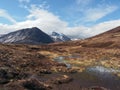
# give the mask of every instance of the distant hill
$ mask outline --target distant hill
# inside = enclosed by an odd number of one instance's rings
[[[83,46],[94,47],[110,47],[114,48],[112,47],[116,48],[120,48],[120,26],[118,27],[117,27],[108,31],[101,34],[95,36],[87,39],[83,41],[82,45],[83,43]]]
[[[65,34],[54,32],[53,31],[51,35],[50,35],[53,39],[55,42],[60,42],[71,41],[71,39],[67,36]]]
[[[98,35],[94,36],[90,38],[88,38],[84,40],[80,40],[72,41],[64,43],[61,43],[53,44],[59,46],[59,45],[66,46],[75,46],[90,47],[105,48],[120,48],[120,26],[118,27],[117,27],[108,31]]]
[[[36,27],[32,27],[34,28],[29,28],[18,30],[14,32],[9,33],[0,37],[0,42],[3,43],[8,43],[23,44],[42,44],[53,43],[54,42],[51,37],[42,31],[38,28]]]

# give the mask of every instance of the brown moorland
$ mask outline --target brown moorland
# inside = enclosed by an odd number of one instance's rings
[[[46,45],[25,45],[5,44],[1,44],[0,47],[0,90],[120,90],[120,72],[118,71],[120,68],[120,36],[120,27],[115,28],[109,31],[93,37],[83,40],[73,41],[61,43],[57,43]],[[96,76],[95,72],[88,72],[94,67],[98,67],[99,65],[100,69],[105,69],[105,71],[109,71],[109,68],[111,71],[115,70],[118,72],[112,72],[112,74],[107,73],[107,77],[105,72],[103,75],[99,73]],[[58,62],[54,60],[56,60],[56,58],[61,60],[62,57],[62,61]],[[68,68],[67,64],[71,65],[72,66]],[[99,77],[97,76],[102,75]]]

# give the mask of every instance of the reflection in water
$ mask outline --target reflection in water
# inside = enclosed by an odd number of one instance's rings
[[[67,63],[65,60],[65,56],[61,56],[54,58],[54,60],[60,63],[62,63],[66,64],[67,68],[71,68],[71,64]]]
[[[108,68],[101,66],[92,66],[94,67],[90,67],[86,68],[86,71],[94,75],[95,75],[100,78],[106,79],[110,79],[115,78],[113,79],[118,78],[115,74],[116,73],[120,73],[120,70],[117,70],[112,68]]]
[[[92,71],[103,73],[111,73],[120,72],[120,70],[118,70],[111,68],[106,68],[102,66],[92,66],[94,67],[90,67],[89,70]]]
[[[110,88],[110,90],[120,90],[120,78],[114,73],[120,73],[120,70],[118,70],[111,68],[107,68],[103,66],[88,66],[90,67],[86,67],[86,69],[82,72],[74,74],[71,74],[74,78],[77,83],[75,83],[75,85],[77,84],[81,84],[81,86],[86,86],[84,87],[89,86],[102,86],[108,88]],[[60,56],[55,58],[54,57],[54,61],[58,61],[57,62],[66,64],[67,67],[70,68],[73,66],[67,62],[67,58],[73,58],[73,56]],[[77,57],[74,58],[81,58],[77,56]]]
[[[114,74],[116,73],[120,73],[120,70],[117,70],[112,68],[108,68],[101,66],[90,66],[92,67],[88,67],[84,70],[87,72],[100,78],[105,78],[103,79],[107,78],[105,79],[110,78],[114,78],[118,77]],[[76,56],[70,55],[72,56],[61,56],[54,58],[54,60],[60,63],[62,63],[66,64],[67,68],[71,68],[73,66],[67,62],[66,59],[69,58],[74,58],[72,57],[76,58],[80,58],[80,56]]]

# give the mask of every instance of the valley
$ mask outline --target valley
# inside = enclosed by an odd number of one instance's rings
[[[120,0],[1,0],[0,5],[0,90],[120,90]]]
[[[64,42],[60,42],[38,45],[32,44],[34,45],[28,44],[21,44],[5,43],[7,44],[1,43],[0,46],[0,90],[120,90],[120,49],[119,45],[120,43],[119,39],[120,27],[115,28],[109,31],[94,37],[83,40],[73,41]]]
[[[43,83],[48,85],[50,87],[44,87],[49,90],[51,86],[53,90],[70,90],[68,89],[75,90],[90,90],[88,89],[94,87],[98,88],[103,87],[108,89],[100,89],[103,90],[119,90],[120,88],[119,86],[120,82],[120,70],[119,72],[120,64],[120,59],[119,54],[120,56],[120,52],[119,48],[112,49],[102,48],[91,48],[85,47],[73,46],[67,47],[69,46],[48,45],[44,45],[40,46],[36,45],[1,45],[1,68],[0,72],[1,72],[0,76],[1,76],[3,71],[5,72],[7,69],[7,73],[15,73],[15,76],[16,77],[11,76],[9,77],[7,82],[2,82],[0,83],[3,85],[5,84],[5,88],[12,88],[7,90],[11,90],[16,89],[16,84],[18,84],[17,88],[22,86],[18,83],[22,83],[22,79],[25,82],[30,79],[38,79]],[[30,81],[30,82],[35,83],[39,81],[32,80],[34,81]],[[40,89],[27,89],[30,90],[42,90]],[[69,77],[69,80],[68,78],[63,81],[65,77]],[[53,80],[54,81],[53,83],[49,83]],[[16,90],[23,90],[23,88],[19,89]],[[71,85],[73,85],[76,87],[71,87]],[[1,81],[4,80],[1,77]],[[54,84],[54,82],[56,83],[58,84]],[[16,75],[17,72],[18,75]],[[59,81],[56,80],[61,80]],[[98,89],[93,89],[96,90]]]

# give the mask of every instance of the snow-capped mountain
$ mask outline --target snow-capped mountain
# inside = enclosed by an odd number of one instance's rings
[[[5,34],[0,34],[0,38],[1,37]]]
[[[53,31],[51,35],[50,35],[53,39],[55,42],[60,42],[71,41],[71,39],[67,36],[61,33],[54,32]]]
[[[0,37],[0,42],[3,43],[16,43],[19,44],[17,43],[22,44],[20,43],[25,44],[39,44],[46,43],[50,43],[54,42],[51,37],[42,31],[38,28],[36,27],[32,27],[34,28],[29,28],[23,29],[13,32],[7,34]]]

